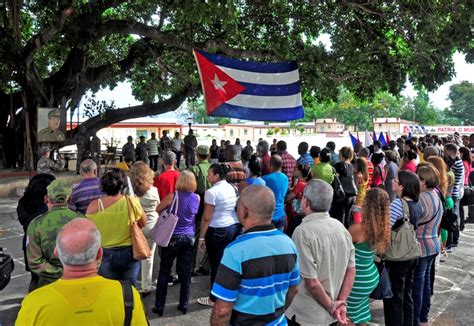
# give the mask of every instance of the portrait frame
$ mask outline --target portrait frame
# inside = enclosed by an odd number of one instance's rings
[[[63,109],[53,108],[39,107],[37,114],[37,143],[60,143],[65,141],[67,120],[67,112]],[[56,130],[58,132],[53,132],[49,134],[47,132],[49,125],[49,118],[48,116],[53,109],[59,112],[59,126]]]

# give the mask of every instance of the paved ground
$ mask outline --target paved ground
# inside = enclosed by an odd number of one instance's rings
[[[441,263],[438,269],[435,286],[435,294],[430,316],[433,325],[474,325],[474,310],[471,306],[474,302],[472,291],[474,287],[474,224],[468,224],[461,237],[460,247],[448,257],[446,263]],[[21,303],[22,298],[26,295],[30,275],[24,272],[23,255],[21,249],[22,229],[16,218],[17,197],[8,199],[0,199],[0,227],[2,231],[0,235],[0,247],[5,248],[7,253],[11,254],[15,260],[15,270],[10,284],[0,294],[0,326],[13,325]],[[191,325],[196,326],[209,324],[210,309],[200,306],[195,302],[198,297],[206,295],[209,287],[208,277],[194,277],[191,291],[192,296],[187,315],[181,315],[176,309],[178,298],[179,285],[175,285],[169,288],[166,309],[163,317],[159,318],[150,311],[154,301],[154,294],[143,299],[150,321],[150,325]],[[381,301],[372,302],[373,324],[383,324],[383,314]]]

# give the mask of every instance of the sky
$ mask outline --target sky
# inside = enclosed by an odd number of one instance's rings
[[[468,64],[464,59],[464,55],[457,52],[454,55],[453,59],[455,66],[455,75],[451,81],[447,82],[441,86],[435,91],[429,94],[430,100],[433,105],[439,109],[443,109],[450,106],[450,102],[448,98],[449,88],[452,84],[458,83],[466,80],[474,84],[474,64]],[[131,88],[129,82],[121,82],[113,90],[107,89],[100,90],[97,94],[95,98],[109,102],[113,100],[118,108],[126,107],[141,104],[141,102],[135,100],[132,94]],[[407,82],[405,90],[402,93],[402,95],[412,97],[416,96],[416,92],[411,84]],[[159,116],[168,118],[177,117],[173,111]]]

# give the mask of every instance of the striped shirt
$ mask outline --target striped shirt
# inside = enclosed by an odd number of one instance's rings
[[[460,197],[461,193],[461,188],[463,188],[464,180],[464,166],[462,160],[458,157],[456,157],[455,161],[451,169],[453,172],[455,176],[454,185],[453,183],[452,197],[457,199]]]
[[[285,151],[280,154],[282,161],[281,171],[288,177],[289,188],[292,184],[292,178],[294,169],[296,165],[296,161],[294,157],[286,151]]]
[[[261,325],[265,324],[282,325],[287,324],[284,314],[285,297],[289,287],[298,286],[300,279],[300,275],[297,257],[297,250],[290,238],[279,231],[272,225],[260,225],[252,228],[240,236],[225,249],[211,293],[221,300],[234,303],[230,325]]]
[[[157,139],[155,138],[153,138],[147,141],[147,145],[150,157],[151,156],[158,155],[159,153],[158,149],[159,145],[159,143]]]
[[[443,213],[443,206],[439,195],[436,190],[420,193],[420,200],[423,210],[416,232],[422,251],[422,257],[430,256],[440,252],[440,243],[438,235],[438,232]]]
[[[403,219],[404,214],[403,213],[403,205],[401,199],[397,198],[390,204],[390,225],[393,226],[398,220]],[[410,212],[409,213],[410,219],[410,223],[414,225],[415,228],[417,228],[419,220],[422,214],[423,207],[421,205],[419,201],[408,200],[407,203],[409,207]]]
[[[313,159],[310,155],[311,154],[306,153],[302,155],[297,159],[297,163],[300,164],[304,165],[308,165],[312,166],[314,164],[314,160]]]
[[[72,193],[68,204],[68,208],[73,211],[76,211],[85,214],[90,202],[95,199],[99,198],[105,194],[100,190],[100,179],[96,177],[97,178],[92,178],[82,179],[79,184],[73,187]]]

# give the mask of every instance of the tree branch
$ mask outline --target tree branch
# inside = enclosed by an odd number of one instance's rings
[[[219,39],[210,39],[205,42],[193,43],[189,41],[176,37],[172,34],[163,32],[152,26],[137,22],[131,22],[126,20],[122,20],[112,19],[114,20],[109,20],[97,28],[98,33],[103,36],[111,34],[134,34],[150,38],[162,43],[167,46],[183,50],[191,51],[193,48],[210,49],[208,48],[216,49],[224,54],[234,57],[245,58],[266,59],[270,58],[275,59],[280,59],[274,53],[264,50],[241,50],[233,48],[220,41]]]
[[[67,19],[72,14],[73,10],[71,6],[73,1],[68,1],[68,7],[62,10],[59,15],[56,21],[52,24],[44,29],[39,33],[29,40],[23,49],[22,54],[27,66],[32,63],[33,57],[38,50],[45,45],[61,30]]]
[[[187,85],[183,90],[175,94],[168,99],[154,103],[143,104],[135,106],[106,111],[106,112],[93,117],[82,123],[90,132],[93,132],[127,119],[131,119],[145,116],[156,115],[176,110],[186,99],[186,98],[195,94],[199,90],[191,85]],[[68,136],[74,134],[76,130],[68,131]],[[69,141],[67,145],[70,145]]]

